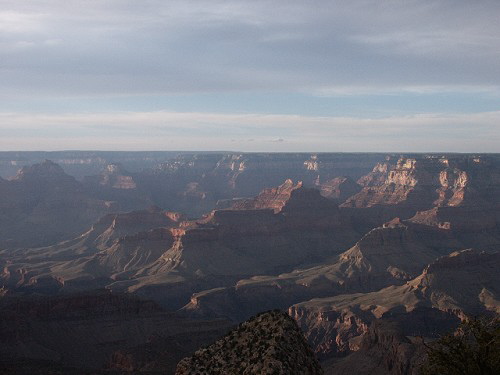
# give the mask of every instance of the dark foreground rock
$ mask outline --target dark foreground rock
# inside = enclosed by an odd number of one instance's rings
[[[241,324],[235,329],[209,347],[199,350],[191,357],[183,359],[177,366],[176,375],[199,374],[317,374],[323,374],[321,367],[305,340],[302,333],[293,319],[286,314],[277,310],[260,314]]]

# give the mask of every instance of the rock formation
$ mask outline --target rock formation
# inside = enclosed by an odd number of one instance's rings
[[[236,202],[231,208],[234,210],[241,210],[272,209],[276,213],[280,212],[289,200],[293,191],[302,187],[302,181],[298,181],[295,185],[291,179],[287,179],[283,184],[275,188],[264,189],[257,197]]]
[[[15,177],[0,184],[0,248],[14,248],[24,246],[35,246],[48,245],[81,232],[101,216],[119,208],[111,202],[93,198],[84,192],[82,185],[72,177],[63,172],[61,167],[51,161],[46,161],[40,164],[22,168]]]
[[[420,337],[411,336],[411,332],[405,332],[405,327],[400,322],[389,319],[380,319],[374,321],[370,326],[366,334],[362,338],[357,351],[342,359],[335,358],[334,360],[326,361],[322,364],[326,375],[348,375],[352,374],[363,375],[419,375],[421,366],[425,357],[425,348]],[[440,331],[447,332],[441,327]],[[444,326],[449,329],[449,324]]]
[[[369,232],[350,249],[344,252],[332,261],[313,267],[296,270],[276,276],[256,277],[239,281],[232,287],[212,289],[194,294],[189,304],[182,309],[189,315],[204,316],[222,316],[238,321],[265,309],[280,308],[284,309],[293,304],[316,297],[322,297],[348,293],[374,291],[390,285],[400,285],[420,274],[426,266],[437,258],[462,248],[462,244],[446,229],[400,221],[396,219]]]
[[[400,157],[395,164],[392,160],[376,165],[371,173],[360,179],[358,183],[364,186],[360,192],[347,199],[341,206],[343,215],[354,227],[367,231],[395,217],[403,219],[408,219],[420,211],[431,210],[436,207],[457,207],[480,210],[486,209],[498,220],[499,205],[498,200],[500,171],[498,162],[494,158],[485,156],[478,157],[470,155],[458,156],[419,155],[415,157]]]
[[[322,196],[336,200],[340,203],[342,203],[347,199],[352,196],[360,192],[362,186],[350,178],[348,177],[337,177],[320,184],[319,185],[320,190]]]
[[[295,318],[306,332],[306,337],[313,348],[324,357],[346,353],[356,349],[360,337],[366,333],[371,322],[376,319],[399,316],[403,319],[409,314],[417,314],[429,320],[434,316],[439,320],[455,323],[467,315],[491,314],[500,313],[500,297],[498,268],[500,264],[500,253],[491,254],[472,250],[464,250],[440,258],[426,267],[422,274],[401,286],[391,286],[375,292],[340,295],[334,297],[314,299],[294,305],[289,310],[291,316]],[[415,324],[415,331],[424,330],[425,324]],[[439,326],[445,326],[442,322]]]
[[[163,254],[173,243],[173,238],[168,228],[176,226],[182,218],[181,214],[163,211],[156,207],[150,209],[121,214],[110,214],[103,217],[86,232],[75,238],[49,247],[0,252],[7,261],[3,265],[3,270],[0,279],[5,287],[14,290],[34,290],[38,293],[53,292],[53,287],[69,289],[88,289],[105,286],[117,274],[139,269],[153,262]],[[54,280],[49,289],[46,288],[46,282],[41,284],[40,280]]]
[[[80,182],[49,161],[22,168],[15,177],[0,180],[0,314],[11,314],[14,304],[3,311],[3,303],[21,296],[28,301],[44,295],[61,306],[74,305],[53,316],[24,303],[25,311],[36,311],[36,316],[23,315],[28,328],[17,325],[14,331],[4,324],[5,337],[20,337],[19,345],[12,340],[1,349],[30,366],[45,358],[49,366],[78,367],[77,361],[67,361],[69,351],[54,344],[65,340],[57,331],[52,336],[37,316],[42,314],[51,326],[77,330],[64,317],[78,317],[79,310],[105,318],[107,313],[70,301],[73,294],[105,287],[115,295],[130,293],[158,302],[162,307],[205,319],[223,317],[239,322],[260,311],[275,309],[288,310],[304,330],[315,352],[324,359],[327,372],[389,373],[396,374],[412,373],[420,350],[414,336],[433,337],[451,328],[466,314],[499,314],[500,308],[497,271],[500,240],[500,160],[497,155],[452,155],[312,154],[176,153],[153,168],[132,172],[118,162],[128,160],[122,155],[115,160],[91,159],[103,172]],[[128,338],[116,345],[97,339],[106,347],[107,366],[118,371],[145,371],[172,368],[173,358],[202,344],[197,338],[163,332],[131,345]],[[115,302],[100,298],[92,300],[110,309],[109,326],[117,328],[118,321],[132,319],[129,311],[116,310]],[[152,328],[132,328],[141,334]],[[57,315],[63,322],[57,323],[51,317]],[[131,303],[133,311],[143,305]],[[156,161],[159,155],[144,155]],[[48,334],[42,341],[37,332]],[[486,251],[462,250],[474,247]]]
[[[356,239],[357,234],[340,222],[338,208],[335,203],[321,196],[319,191],[288,182],[278,188],[266,190],[254,200],[261,209],[250,207],[246,209],[216,210],[200,220],[182,221],[179,215],[155,209],[107,216],[102,219],[89,231],[73,239],[47,248],[10,251],[4,265],[3,282],[11,290],[23,288],[25,292],[45,287],[46,283],[38,283],[38,280],[56,280],[47,291],[63,287],[67,290],[106,286],[121,291],[137,292],[155,299],[161,297],[166,305],[181,307],[188,302],[191,294],[204,289],[229,285],[239,279],[258,274],[274,274],[290,270],[299,265],[310,264],[332,258]],[[157,289],[163,287],[170,292],[160,294]]]
[[[269,196],[267,191],[256,199],[260,207],[266,207],[266,203],[273,208],[254,209],[216,210],[201,220],[185,223],[179,228],[172,231],[174,235],[174,243],[159,259],[142,271],[133,279],[114,283],[111,287],[146,293],[153,286],[157,288],[164,284],[170,284],[173,276],[176,283],[182,280],[198,280],[219,278],[219,282],[206,284],[211,288],[224,286],[243,278],[257,274],[274,274],[291,270],[299,264],[310,264],[332,258],[353,241],[357,234],[340,222],[337,205],[329,200],[321,196],[318,191],[300,187],[288,190],[286,186],[294,184],[287,183],[274,191],[279,195],[272,195],[273,199],[262,199]],[[285,202],[281,193],[286,190],[290,191]],[[191,293],[204,289],[190,290],[189,294],[185,295],[186,303]],[[276,202],[279,202],[280,211],[275,214]],[[178,295],[174,294],[178,304]],[[173,299],[167,303],[174,303]]]
[[[302,333],[293,320],[287,315],[279,311],[273,311],[260,314],[243,323],[225,336],[206,348],[198,350],[193,356],[183,359],[177,366],[176,375],[199,374],[262,374],[266,373],[273,374],[323,374],[322,369],[305,341]]]

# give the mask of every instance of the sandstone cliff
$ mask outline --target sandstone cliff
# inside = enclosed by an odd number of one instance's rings
[[[385,163],[376,165],[372,172],[357,182],[364,186],[362,191],[347,200],[343,206],[348,207],[372,207],[378,205],[397,205],[410,207],[421,210],[437,206],[481,205],[487,202],[499,203],[494,193],[498,193],[500,178],[500,169],[493,159],[487,157],[461,156],[440,157],[434,156],[422,156],[413,158],[401,157],[396,164]]]
[[[471,155],[457,156],[420,155],[413,157],[400,157],[395,164],[392,160],[376,165],[371,173],[360,179],[358,183],[364,186],[362,190],[345,201],[341,207],[344,220],[349,220],[354,227],[367,231],[395,217],[407,220],[419,211],[431,210],[436,207],[460,207],[459,214],[468,210],[482,211],[486,209],[497,225],[500,210],[498,201],[500,168],[496,159],[486,156],[475,156]]]
[[[236,202],[231,208],[234,210],[265,209],[272,209],[276,213],[280,212],[289,200],[293,191],[302,187],[302,181],[297,182],[295,185],[291,179],[287,179],[283,184],[275,188],[264,189],[257,197]]]

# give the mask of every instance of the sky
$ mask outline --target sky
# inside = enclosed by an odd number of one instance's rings
[[[0,150],[207,150],[285,152],[500,152],[500,1],[424,0],[309,1],[253,0],[210,1],[174,0],[0,0]]]

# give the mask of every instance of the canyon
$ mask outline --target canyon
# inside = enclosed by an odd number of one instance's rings
[[[9,177],[4,174],[14,165],[6,162],[12,153],[0,154],[0,260],[0,314],[22,325],[3,324],[0,331],[4,368],[45,365],[75,371],[145,371],[174,373],[176,362],[227,333],[232,327],[264,311],[279,309],[293,318],[306,341],[293,341],[305,358],[320,358],[325,373],[344,373],[357,364],[357,373],[415,374],[426,353],[415,337],[434,339],[452,330],[467,316],[497,316],[500,312],[499,268],[500,230],[500,156],[495,154],[255,154],[233,153],[107,153],[90,155],[83,153],[57,154],[62,166],[43,158],[47,154],[26,154],[23,159],[36,161]],[[60,332],[95,332],[77,344]],[[194,366],[194,357],[177,368],[178,373],[189,373]],[[277,325],[289,326],[286,319],[271,314]],[[89,359],[96,347],[105,347],[94,362]],[[311,359],[304,359],[313,373],[319,370]],[[389,347],[394,353],[393,361],[384,354]],[[75,350],[87,351],[88,355],[77,358]],[[275,356],[259,362],[278,363]],[[217,357],[226,358],[218,348]]]

